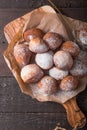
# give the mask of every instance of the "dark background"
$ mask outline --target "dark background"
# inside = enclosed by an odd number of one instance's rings
[[[64,109],[60,104],[47,102],[45,103],[41,103],[32,98],[21,93],[21,91],[15,79],[12,75],[5,62],[2,55],[3,51],[7,48],[7,42],[4,36],[3,31],[4,26],[9,22],[18,17],[34,9],[43,5],[50,4],[45,0],[3,0],[1,1],[0,2],[0,130],[53,130],[58,122],[59,123],[60,123],[62,128],[63,127],[68,130],[72,130],[72,129],[69,125],[66,118],[66,113]],[[56,5],[62,12],[68,16],[82,20],[87,22],[87,0],[53,0],[53,1]],[[86,90],[77,96],[77,101],[79,106],[86,116],[87,118],[87,88]],[[87,124],[85,127],[80,130],[87,130]]]

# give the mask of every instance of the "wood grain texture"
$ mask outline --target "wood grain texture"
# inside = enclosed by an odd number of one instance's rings
[[[49,113],[51,114],[47,113],[0,113],[0,126],[1,130],[54,130],[55,126],[56,128],[57,123],[60,123],[60,125],[62,128],[66,128],[66,130],[72,130],[72,129],[69,125],[66,118],[66,114],[64,113]],[[79,130],[87,130],[87,125],[83,128]]]
[[[25,95],[22,93],[21,92],[21,91],[18,84],[17,85],[17,81],[13,78],[0,78],[0,107],[1,105],[0,110],[0,112],[16,112],[14,111],[19,112],[50,112],[48,113],[53,112],[64,112],[64,111],[63,107],[59,104],[55,103],[52,103],[48,102],[50,103],[44,102],[46,103],[41,103],[34,99],[33,99],[29,96]]]
[[[67,122],[66,116],[65,113],[49,113],[51,114],[45,113],[0,113],[0,129],[3,130],[53,130],[56,126],[57,123],[61,123],[61,127],[63,127],[67,129],[68,130],[72,130],[72,129]],[[85,126],[84,129],[81,130],[86,130],[86,128]]]
[[[39,0],[41,1],[37,0],[25,0],[27,1],[21,0],[2,0],[0,3],[0,8],[35,8],[45,4],[50,4],[46,1],[48,0]],[[77,7],[75,8],[87,7],[87,0],[52,0],[58,7],[62,7],[65,8],[63,7],[69,8],[70,7],[74,8]]]
[[[42,103],[37,101],[36,99],[32,99],[30,96],[24,95],[21,91],[17,82],[14,78],[8,77],[9,78],[5,77],[6,78],[2,77],[4,78],[0,78],[0,106],[1,106],[0,108],[0,112],[16,112],[14,111],[19,112],[42,112],[40,113],[46,112],[50,113],[52,112],[57,113],[55,112],[61,113],[65,112],[64,108],[59,104],[50,102],[46,102]],[[87,111],[87,88],[86,90],[77,96],[77,99],[79,106],[84,113],[86,113]]]
[[[39,0],[41,1],[35,0],[24,0],[26,1],[22,0],[3,0],[2,2],[1,0],[0,7],[1,8],[28,8],[26,9],[30,8],[34,8],[33,9],[41,6],[42,5],[49,3],[46,1],[48,0]]]
[[[62,127],[64,127],[68,130],[71,130],[71,128],[68,123],[66,117],[65,111],[63,107],[61,105],[54,103],[40,103],[30,97],[23,94],[21,92],[16,81],[12,76],[3,59],[3,57],[1,54],[0,61],[0,86],[0,129],[3,130],[28,130],[53,130],[54,126],[55,128],[56,123],[60,122]],[[11,0],[10,3],[10,5],[8,0],[4,0],[2,1],[2,5],[0,4],[1,7],[3,5],[2,9],[0,9],[0,53],[0,55],[7,46],[7,43],[4,37],[3,32],[3,28],[7,23],[20,16],[37,7],[41,5],[34,5],[29,8],[28,9],[29,6],[27,4],[27,9],[24,1],[21,0],[17,1],[18,0]],[[80,19],[86,21],[87,21],[86,12],[87,12],[87,8],[83,9],[62,9],[64,13],[68,16],[72,16],[74,18]],[[86,115],[87,118],[87,90],[77,96],[78,105],[79,105],[81,109]],[[56,1],[54,0],[55,3],[59,5],[59,4],[64,7],[62,3],[61,5],[61,2],[71,2],[72,6],[73,5],[72,2],[78,2],[77,6],[76,7],[80,7],[80,5],[78,6],[79,2],[78,0],[76,1],[68,0],[64,1],[64,0],[59,1],[59,0]],[[87,130],[87,124],[85,127],[80,130]],[[11,8],[21,8],[19,9],[5,9],[10,7]],[[21,5],[19,1],[21,1],[22,3]],[[70,6],[68,5],[64,6],[66,7]],[[2,79],[2,76],[6,76],[4,77]],[[86,7],[86,3],[85,6],[83,7]],[[44,2],[42,0],[40,1]],[[71,7],[75,7],[75,5],[74,6]],[[13,2],[15,1],[16,3]],[[5,1],[5,4],[3,4],[4,3]],[[81,7],[83,6],[82,4]]]
[[[53,3],[54,1],[54,3],[57,7],[61,7],[72,8],[76,8],[87,7],[87,1],[85,0],[51,0]]]
[[[80,109],[77,104],[76,99],[75,97],[71,99],[63,104],[64,108],[65,107],[67,114],[67,118],[71,126],[75,128],[75,127],[79,128],[83,128],[85,126],[86,122],[86,117],[85,116]]]

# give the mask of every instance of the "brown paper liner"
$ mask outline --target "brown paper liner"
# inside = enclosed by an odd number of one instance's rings
[[[72,28],[68,27],[67,23],[61,18],[61,15],[56,13],[52,7],[48,6],[44,6],[31,12],[27,21],[24,27],[21,28],[19,32],[15,35],[8,47],[6,51],[4,53],[4,57],[6,61],[6,62],[16,79],[20,87],[22,92],[29,95],[34,98],[35,98],[40,101],[51,101],[60,103],[64,103],[68,100],[75,96],[79,93],[85,89],[87,81],[86,82],[86,77],[82,78],[80,81],[80,83],[77,89],[73,91],[66,92],[59,90],[58,91],[58,92],[54,94],[49,96],[45,95],[42,96],[41,92],[40,91],[37,86],[37,82],[36,84],[25,84],[21,78],[20,76],[20,72],[21,70],[16,61],[13,54],[13,49],[15,45],[23,36],[23,32],[28,29],[34,27],[40,28],[41,29],[45,32],[52,31],[61,34],[63,36],[64,40],[74,40],[73,37],[74,37],[72,31],[73,30],[74,30],[79,27],[78,26],[79,21],[78,20],[74,20],[65,16],[63,16],[70,24],[71,22],[71,27],[74,27]],[[83,21],[82,23],[81,21],[81,26],[84,25]],[[80,27],[80,24],[79,25]]]

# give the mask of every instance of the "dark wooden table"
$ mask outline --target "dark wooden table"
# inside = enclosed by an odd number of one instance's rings
[[[60,125],[68,130],[72,130],[72,129],[69,125],[66,118],[66,113],[64,109],[60,104],[47,102],[45,103],[41,103],[32,98],[21,93],[20,89],[18,86],[17,82],[14,77],[13,77],[4,60],[2,55],[3,51],[7,48],[7,44],[8,45],[3,33],[3,29],[6,24],[16,18],[34,9],[43,5],[47,4],[49,3],[45,0],[4,0],[0,1],[0,130],[53,130],[58,122]],[[74,18],[80,19],[87,22],[87,0],[53,0],[57,7],[61,8],[61,11],[68,16],[70,16]],[[87,118],[87,88],[86,90],[77,96],[77,101],[79,106],[86,116]],[[80,130],[87,130],[87,124],[85,127]]]

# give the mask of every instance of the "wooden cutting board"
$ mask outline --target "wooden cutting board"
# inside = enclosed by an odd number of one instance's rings
[[[73,98],[66,102],[67,103],[62,104],[66,110],[67,114],[67,118],[71,126],[75,128],[75,127],[79,127],[79,128],[83,127],[86,123],[86,119],[85,116],[81,111],[76,102],[76,97]],[[16,34],[17,34],[21,27],[23,27],[28,18],[29,18],[30,14],[31,13],[27,13],[27,14],[9,23],[5,26],[4,31],[5,36],[9,44],[15,35]]]

